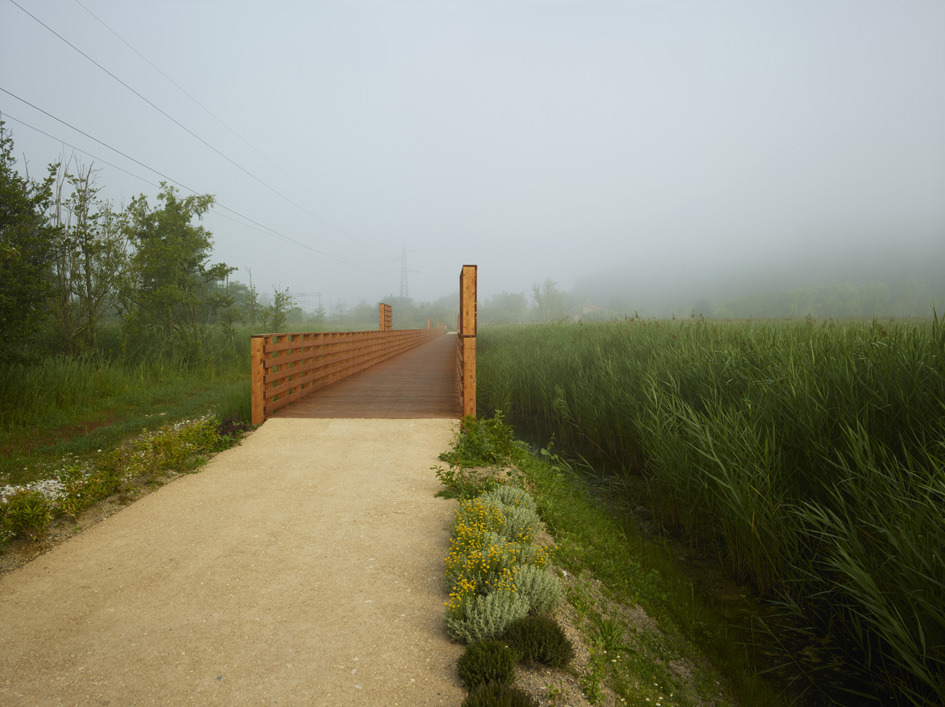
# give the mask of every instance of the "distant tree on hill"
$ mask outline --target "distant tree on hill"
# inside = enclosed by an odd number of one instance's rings
[[[571,296],[557,289],[556,283],[549,279],[540,285],[536,283],[532,287],[533,298],[535,305],[535,319],[540,322],[548,322],[565,321],[570,319],[572,306]]]

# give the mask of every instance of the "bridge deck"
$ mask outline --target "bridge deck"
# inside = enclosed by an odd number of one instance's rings
[[[456,334],[448,334],[320,390],[274,413],[272,417],[309,418],[393,418],[398,419],[459,418],[463,415],[459,397],[456,364]]]

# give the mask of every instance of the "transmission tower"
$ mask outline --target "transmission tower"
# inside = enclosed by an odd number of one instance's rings
[[[403,243],[401,262],[401,271],[400,294],[401,299],[405,300],[409,298],[408,285],[407,252],[405,241]]]

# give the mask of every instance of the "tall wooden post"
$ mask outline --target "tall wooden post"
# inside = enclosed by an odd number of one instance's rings
[[[476,344],[477,322],[477,265],[463,265],[460,276],[460,305],[458,339],[463,417],[476,417]]]
[[[392,331],[392,306],[381,302],[379,305],[379,331]]]
[[[251,336],[250,364],[251,386],[251,421],[253,425],[261,425],[265,420],[265,377],[264,354],[265,336]]]

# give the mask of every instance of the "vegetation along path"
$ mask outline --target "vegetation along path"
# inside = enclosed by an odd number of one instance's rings
[[[453,502],[434,496],[440,486],[431,468],[453,439],[457,421],[448,419],[270,419],[239,445],[214,457],[199,474],[183,476],[0,580],[0,704],[112,703],[215,704],[254,703],[456,705],[465,697],[454,668],[463,648],[448,641],[442,623],[442,559],[447,551]]]

